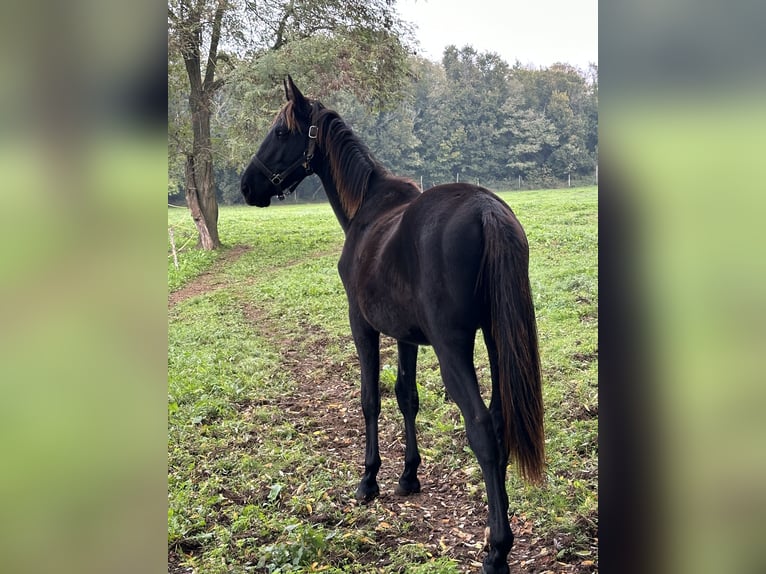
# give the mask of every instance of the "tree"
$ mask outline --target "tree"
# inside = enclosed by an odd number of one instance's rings
[[[449,171],[440,168],[440,144],[446,137],[449,127],[444,118],[446,110],[445,99],[447,91],[443,66],[423,58],[413,57],[413,82],[412,86],[413,98],[413,130],[416,141],[415,151],[422,167],[420,174],[423,178],[423,187],[428,188],[439,182],[451,181]]]
[[[568,94],[563,92],[554,91],[550,96],[546,112],[546,116],[550,119],[555,127],[558,138],[557,145],[546,162],[555,176],[561,178],[566,177],[573,173],[590,171],[593,167],[593,162],[587,151],[585,146],[587,119],[585,114],[576,112]]]
[[[180,52],[189,81],[188,101],[192,130],[192,146],[185,153],[184,173],[186,200],[199,234],[199,244],[203,249],[210,250],[218,248],[220,244],[218,233],[218,206],[215,194],[212,146],[210,132],[211,107],[213,96],[223,83],[223,79],[217,76],[217,69],[220,56],[218,49],[220,40],[224,14],[231,6],[227,0],[173,0],[168,4],[169,39],[174,47]],[[203,43],[208,45],[206,61],[202,59]]]
[[[417,168],[422,164],[416,150],[418,142],[414,134],[413,124],[414,116],[411,93],[404,95],[396,107],[380,109],[373,109],[363,104],[353,95],[344,91],[330,97],[324,102],[330,107],[342,111],[344,120],[358,133],[380,162],[394,173],[415,177]]]
[[[191,150],[192,134],[188,100],[189,82],[183,61],[179,54],[169,51],[168,58],[168,99],[167,103],[168,149],[168,196],[177,196],[180,189],[181,195],[180,200],[185,202],[185,165],[186,153]],[[178,202],[180,198],[176,197],[174,201]]]
[[[418,142],[417,155],[424,167],[424,180],[428,185],[453,181],[459,175],[462,180],[488,182],[499,178],[506,166],[498,136],[503,120],[501,108],[508,95],[508,65],[495,53],[479,53],[469,45],[461,48],[449,45],[444,51],[441,66],[422,60],[416,61],[413,94],[413,129]]]
[[[321,54],[327,54],[326,46],[332,46],[338,63],[356,62],[355,75],[343,76],[344,67],[325,66],[328,76],[361,86],[360,90],[382,96],[390,86],[388,79],[403,73],[406,49],[398,37],[404,33],[390,0],[265,0],[259,3],[248,0],[168,0],[169,52],[170,63],[177,54],[183,62],[188,80],[188,104],[192,143],[185,142],[184,177],[187,201],[200,236],[199,245],[205,249],[216,249],[220,244],[217,227],[218,211],[213,167],[214,155],[211,123],[217,111],[228,102],[220,97],[220,89],[234,78],[240,94],[252,80],[252,68],[259,69],[256,78],[262,84],[277,86],[288,70],[276,77],[265,72],[268,66],[280,61],[308,69]],[[241,154],[244,144],[251,143],[243,134],[245,130],[231,130],[227,126],[220,131],[232,136],[227,155]],[[241,113],[230,107],[222,117],[231,122],[241,118]],[[226,77],[222,72],[221,63],[229,63]],[[348,82],[362,75],[366,82]],[[227,53],[218,49],[226,44]],[[245,113],[252,107],[241,106]],[[304,49],[311,46],[320,50]]]
[[[597,95],[597,66],[591,66],[587,74],[569,65],[560,63],[538,70],[523,67],[517,62],[512,70],[514,97],[506,126],[513,134],[510,142],[511,168],[526,177],[536,177],[541,180],[537,183],[546,184],[547,177],[565,178],[570,174],[586,174],[592,172],[596,162],[598,138]]]
[[[235,78],[224,89],[224,105],[227,111],[226,142],[227,160],[240,165],[252,155],[255,146],[264,136],[275,113],[284,102],[283,80],[287,74],[300,79],[301,88],[327,105],[347,112],[352,109],[359,112],[359,116],[389,112],[394,109],[404,96],[408,81],[409,65],[407,49],[397,30],[351,29],[342,26],[333,35],[325,34],[293,39],[276,50],[269,49],[244,59],[238,64],[234,74]]]
[[[542,179],[543,173],[542,167],[558,142],[558,137],[555,125],[542,113],[525,105],[522,99],[518,93],[510,97],[503,107],[503,111],[506,116],[501,132],[507,140],[507,165],[514,176],[520,175],[526,178]]]

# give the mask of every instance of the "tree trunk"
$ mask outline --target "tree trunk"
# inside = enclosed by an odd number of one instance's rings
[[[197,186],[197,179],[195,176],[195,159],[193,154],[188,154],[186,159],[185,174],[185,191],[186,201],[199,234],[199,240],[198,245],[206,250],[212,250],[217,248],[220,244],[217,237],[217,228],[215,239],[213,238],[208,225],[202,208]]]
[[[180,48],[190,82],[189,104],[191,113],[193,136],[192,150],[187,154],[185,178],[186,182],[186,200],[199,234],[198,246],[209,251],[220,247],[217,225],[218,215],[218,207],[215,192],[210,127],[211,105],[214,92],[221,85],[221,81],[214,79],[222,19],[226,4],[224,0],[218,0],[211,33],[211,40],[204,80],[202,76],[200,51],[202,34],[202,3],[198,2],[192,7],[187,5],[188,15],[180,27]]]
[[[186,175],[187,185],[187,202],[198,229],[204,224],[205,232],[200,231],[198,246],[208,250],[217,249],[220,245],[217,226],[218,218],[218,207],[215,189],[210,131],[210,98],[204,90],[199,94],[195,94],[193,89],[190,99],[190,105],[192,114],[193,134],[192,154],[187,156],[187,171]]]

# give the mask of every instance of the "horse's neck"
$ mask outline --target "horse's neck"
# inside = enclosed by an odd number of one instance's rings
[[[365,221],[376,218],[382,212],[390,210],[394,205],[412,201],[421,192],[413,182],[391,176],[384,167],[375,160],[366,146],[342,119],[334,113],[325,117],[320,129],[317,171],[336,216],[345,232],[347,232],[352,220],[361,216]]]
[[[345,231],[368,195],[371,181],[379,175],[382,169],[370,155],[364,144],[358,138],[351,129],[338,115],[331,119],[322,128],[320,155],[320,167],[317,171],[338,220]]]
[[[350,219],[346,214],[342,205],[337,187],[331,173],[330,165],[325,164],[323,169],[317,173],[322,183],[330,204],[344,232],[346,232],[350,224]]]

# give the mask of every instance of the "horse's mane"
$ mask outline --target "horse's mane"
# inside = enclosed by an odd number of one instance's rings
[[[316,121],[318,128],[318,143],[328,159],[342,206],[349,219],[353,218],[363,201],[370,184],[370,179],[373,174],[387,174],[387,170],[377,161],[364,143],[335,111],[324,107],[317,103],[321,107]]]
[[[388,175],[388,170],[376,160],[364,142],[358,138],[338,113],[316,101],[317,110],[314,119],[318,128],[317,139],[318,145],[328,160],[341,205],[348,218],[352,219],[361,205],[373,174]],[[292,102],[287,102],[282,111],[289,130],[295,129],[298,125],[294,113]]]

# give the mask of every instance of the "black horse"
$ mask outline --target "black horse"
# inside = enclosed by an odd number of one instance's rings
[[[359,500],[370,500],[380,493],[376,478],[381,462],[378,445],[380,332],[398,341],[398,370],[395,392],[405,423],[406,443],[405,464],[395,492],[403,496],[421,491],[416,471],[421,461],[416,440],[415,419],[419,406],[415,375],[418,345],[431,345],[435,350],[446,389],[463,414],[468,439],[483,472],[489,504],[489,552],[483,563],[486,573],[508,573],[507,556],[514,541],[507,516],[506,469],[510,457],[514,459],[522,476],[535,483],[544,480],[543,406],[536,323],[528,275],[528,244],[524,231],[509,206],[485,188],[463,183],[436,186],[423,193],[412,181],[390,175],[337,113],[303,96],[289,76],[284,85],[287,101],[241,178],[241,189],[247,204],[268,207],[272,197],[290,193],[308,173],[318,174],[346,238],[338,269],[347,294],[351,329],[361,365],[361,396],[366,428],[365,471],[355,495]],[[473,362],[474,341],[480,327],[488,350],[493,394],[488,408],[482,399]]]

